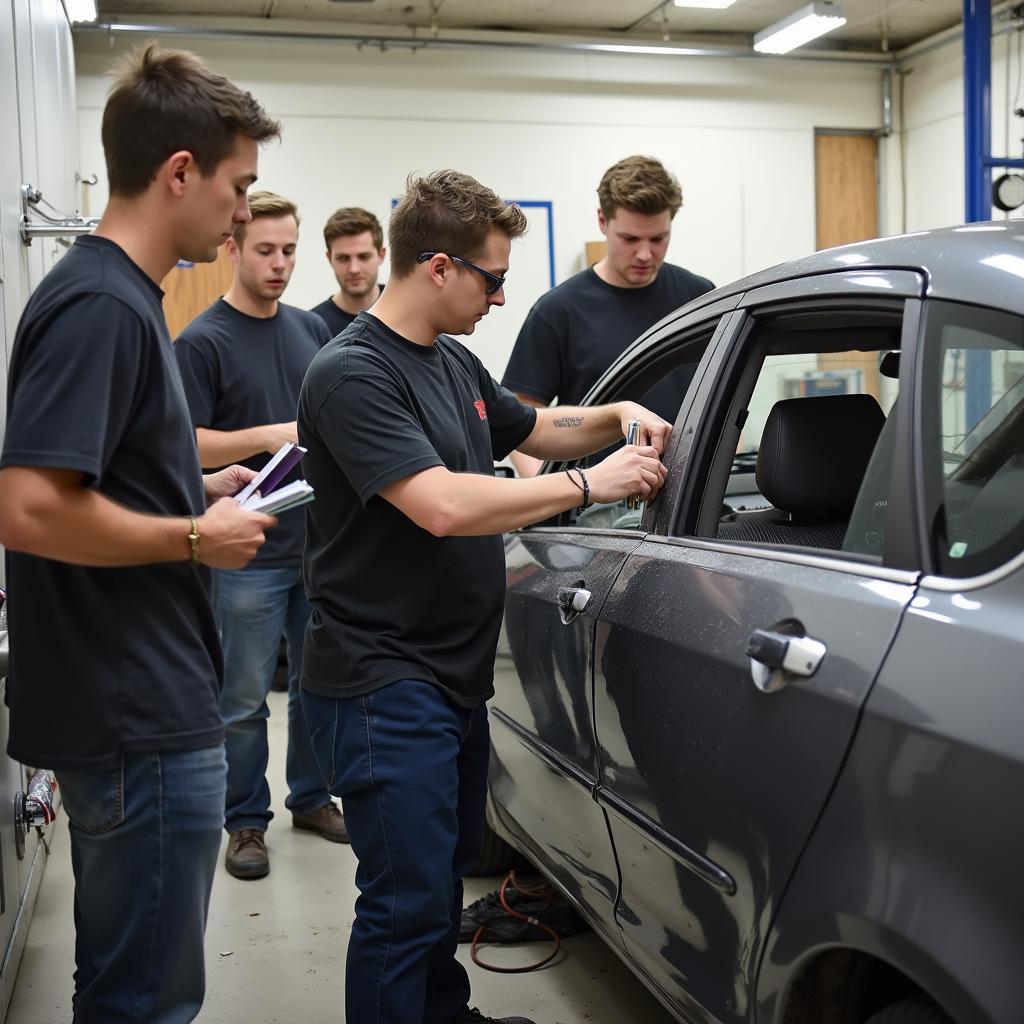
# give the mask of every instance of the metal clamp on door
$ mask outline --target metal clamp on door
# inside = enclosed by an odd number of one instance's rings
[[[568,625],[585,610],[591,597],[591,592],[583,587],[582,580],[578,586],[558,588],[558,604],[561,621],[564,625]]]
[[[758,689],[766,693],[774,692],[782,688],[791,676],[809,677],[814,675],[826,652],[825,644],[806,636],[757,629],[750,638],[746,653],[750,657],[753,682]]]

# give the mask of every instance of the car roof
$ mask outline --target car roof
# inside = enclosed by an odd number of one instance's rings
[[[708,293],[688,305],[688,312],[726,297],[779,282],[825,273],[895,269],[915,271],[925,275],[927,296],[1003,309],[1024,315],[1024,221],[1002,221],[963,225],[858,242],[825,250],[760,271]]]

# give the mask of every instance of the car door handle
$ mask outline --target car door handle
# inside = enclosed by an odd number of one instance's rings
[[[758,629],[750,637],[746,652],[751,660],[751,667],[754,684],[763,692],[773,692],[781,688],[790,676],[810,677],[815,674],[827,650],[825,644],[807,636],[788,634]]]
[[[568,625],[585,610],[591,598],[591,592],[585,588],[577,586],[559,588],[557,597],[560,617],[563,624]]]

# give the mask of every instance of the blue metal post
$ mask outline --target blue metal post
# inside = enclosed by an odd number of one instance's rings
[[[988,164],[991,154],[991,0],[963,0],[964,44],[965,176],[966,200],[966,222],[989,220],[991,216],[991,201]]]
[[[991,219],[991,0],[963,0],[964,44],[965,176],[966,221],[971,222]],[[985,414],[991,406],[992,385],[991,352],[985,349],[967,349],[965,371],[966,430],[970,430]]]

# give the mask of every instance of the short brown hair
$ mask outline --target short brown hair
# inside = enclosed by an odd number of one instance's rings
[[[145,192],[163,161],[179,150],[190,151],[203,177],[210,177],[222,160],[232,153],[239,133],[260,142],[280,136],[280,123],[270,119],[250,93],[244,92],[222,76],[212,73],[201,60],[189,52],[165,50],[152,43],[126,56],[113,68],[114,79],[102,118],[102,141],[106,159],[110,194],[130,198]]]
[[[527,229],[527,220],[519,206],[506,202],[470,176],[450,169],[437,171],[425,177],[408,177],[406,191],[392,212],[389,228],[391,271],[392,277],[407,277],[414,271],[419,252],[436,251],[470,260],[484,248],[490,228],[497,228],[513,239],[521,236]]]
[[[382,227],[374,214],[362,208],[351,207],[337,209],[328,220],[324,228],[325,247],[329,250],[333,241],[338,238],[359,235],[365,232],[371,233],[376,251],[383,248],[384,240]]]
[[[293,216],[298,227],[300,220],[296,205],[291,201],[277,194],[267,191],[258,191],[249,193],[248,204],[252,221],[260,218]],[[234,236],[239,245],[244,240],[246,224],[240,223],[236,228]]]
[[[682,204],[682,192],[677,179],[656,159],[640,155],[634,155],[621,160],[608,169],[603,175],[597,190],[601,210],[606,219],[611,219],[618,208],[622,207],[632,212],[647,215],[654,215],[668,211],[673,218]]]

